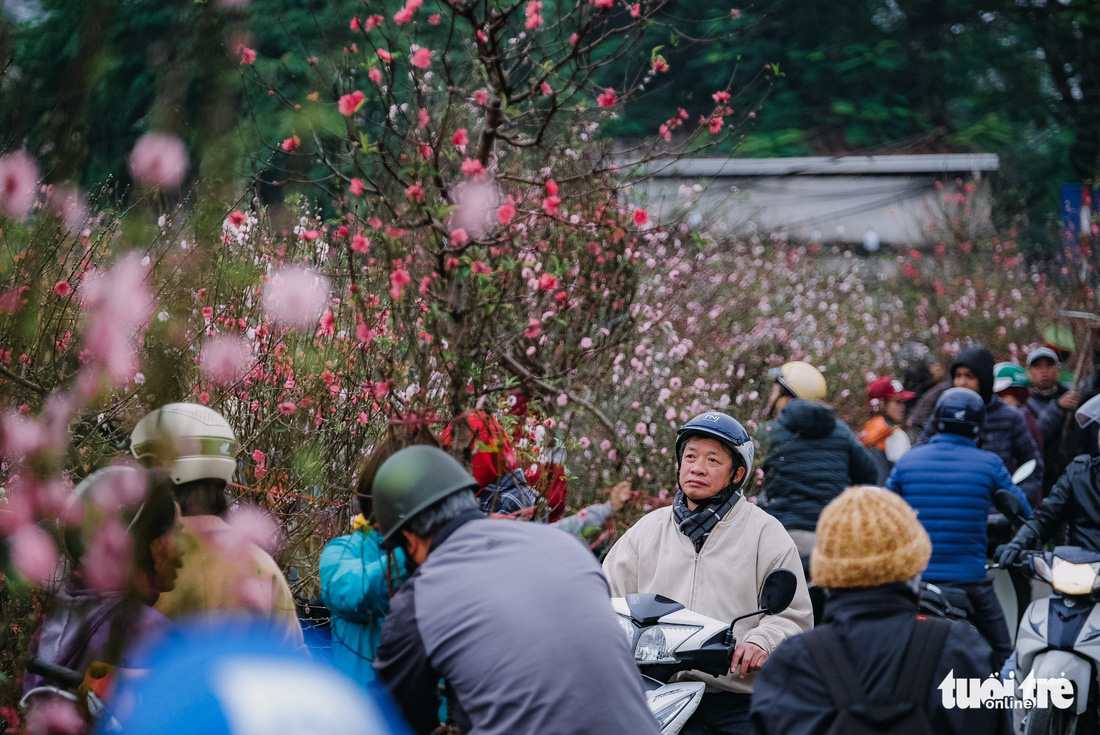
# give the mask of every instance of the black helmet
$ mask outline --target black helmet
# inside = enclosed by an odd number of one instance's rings
[[[682,457],[684,446],[690,438],[699,436],[716,439],[730,451],[731,457],[745,467],[745,478],[752,471],[754,456],[754,446],[750,436],[738,421],[725,413],[711,411],[694,417],[678,430],[676,444],[676,456],[678,466]]]
[[[456,459],[439,448],[430,446],[412,446],[396,452],[380,466],[372,484],[373,512],[385,545],[392,546],[390,540],[409,520],[428,507],[452,494],[464,490],[478,490],[479,484]]]
[[[974,439],[979,435],[985,420],[985,405],[980,395],[972,390],[964,388],[952,388],[945,391],[937,402],[934,413],[935,427],[937,431],[962,435]]]

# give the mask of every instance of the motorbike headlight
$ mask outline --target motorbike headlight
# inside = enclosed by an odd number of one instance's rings
[[[632,621],[629,617],[621,615],[616,615],[619,626],[624,632],[626,634],[629,645],[633,645],[636,629]]]
[[[1052,569],[1051,582],[1054,589],[1063,593],[1073,595],[1086,595],[1092,592],[1097,584],[1099,563],[1071,563],[1056,556]]]
[[[670,625],[657,625],[644,630],[638,640],[635,650],[635,662],[648,664],[659,663],[672,663],[678,660],[675,654],[676,648],[702,627],[696,626]]]

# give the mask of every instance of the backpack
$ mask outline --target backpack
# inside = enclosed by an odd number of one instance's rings
[[[825,735],[932,735],[926,704],[935,671],[952,622],[942,619],[918,618],[904,653],[893,696],[888,701],[870,701],[836,630],[831,626],[820,626],[807,636],[805,642],[822,679],[826,683],[838,712]]]

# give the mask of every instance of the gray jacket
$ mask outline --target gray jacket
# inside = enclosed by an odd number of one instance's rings
[[[522,733],[658,735],[658,725],[649,711],[631,651],[610,604],[608,585],[595,558],[565,532],[537,524],[487,519],[475,512],[454,520],[434,535],[428,559],[401,587],[392,600],[373,667],[416,733],[429,733],[437,727],[438,683],[443,678],[448,690],[448,712],[465,732],[489,735]]]

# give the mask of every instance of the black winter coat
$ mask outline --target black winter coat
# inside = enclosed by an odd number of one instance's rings
[[[776,419],[768,425],[771,435],[762,467],[764,472],[764,495],[761,506],[788,529],[815,530],[819,514],[826,504],[851,485],[874,484],[878,478],[878,470],[871,455],[855,436],[851,429],[835,416],[835,412],[830,406],[795,398],[787,404]]]
[[[1064,523],[1069,523],[1067,544],[1086,548],[1100,552],[1100,458],[1083,455],[1074,459],[1054,486],[1049,496],[1018,533],[1014,540],[1023,544],[1025,548],[1037,548],[1053,537]]]
[[[905,583],[876,587],[831,591],[825,609],[825,624],[839,631],[843,646],[871,701],[891,701],[903,658],[918,612],[916,596]],[[830,672],[819,672],[804,640],[820,633],[815,630],[786,640],[768,659],[756,680],[750,713],[759,735],[819,735],[827,730],[838,713],[824,679]],[[927,703],[931,731],[940,735],[1007,735],[1010,731],[1009,710],[944,708],[938,686],[952,669],[956,678],[988,678],[994,667],[992,650],[974,629],[963,623],[954,623],[947,637],[930,688]]]

